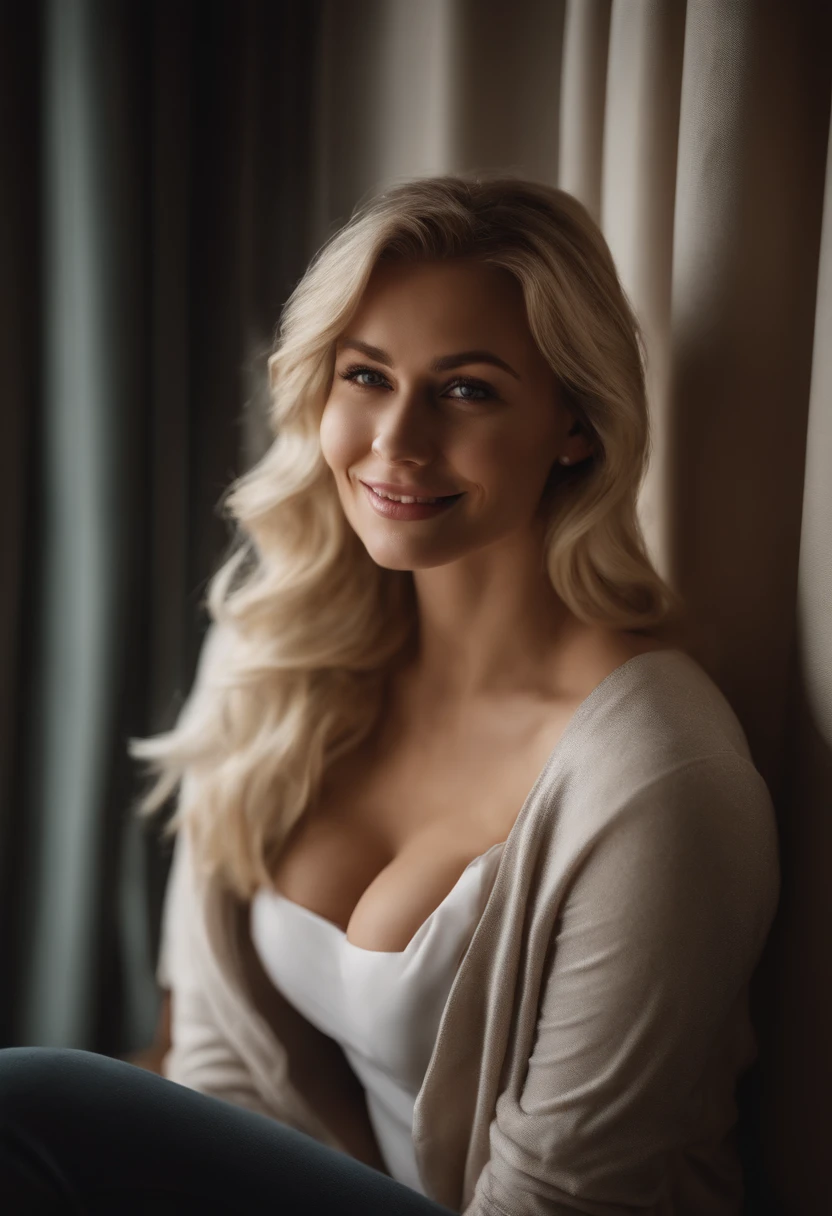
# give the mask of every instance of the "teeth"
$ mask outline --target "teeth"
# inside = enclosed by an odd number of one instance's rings
[[[414,503],[433,504],[439,502],[440,498],[420,498],[403,496],[399,497],[377,490],[373,491],[379,496],[394,501],[410,504]]]

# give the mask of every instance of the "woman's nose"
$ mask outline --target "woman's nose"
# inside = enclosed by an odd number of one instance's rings
[[[432,398],[415,390],[393,401],[389,400],[377,417],[373,449],[389,460],[425,457],[433,453],[440,439],[440,432]]]

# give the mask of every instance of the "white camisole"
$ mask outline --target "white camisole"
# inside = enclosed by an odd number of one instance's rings
[[[369,1117],[390,1176],[424,1194],[412,1147],[412,1111],[431,1056],[441,1016],[455,976],[491,892],[505,841],[472,859],[442,903],[431,913],[402,952],[371,951],[350,943],[340,927],[269,888],[261,887],[251,901],[250,924],[252,940],[265,971],[280,992],[307,1020],[339,1044],[365,1090]]]

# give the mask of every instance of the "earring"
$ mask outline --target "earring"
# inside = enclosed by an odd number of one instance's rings
[[[559,459],[560,463],[565,464],[569,464],[572,459],[568,456],[561,456]]]

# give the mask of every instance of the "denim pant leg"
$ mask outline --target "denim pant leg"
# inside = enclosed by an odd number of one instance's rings
[[[121,1060],[69,1048],[13,1047],[0,1050],[0,1210],[10,1216],[186,1216],[359,1216],[449,1216],[451,1210],[359,1161],[279,1122],[195,1091]]]

